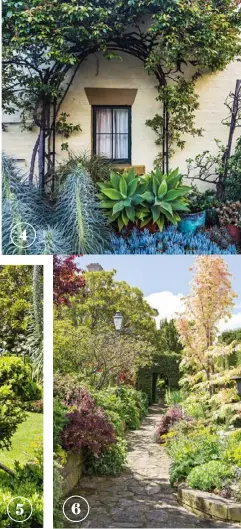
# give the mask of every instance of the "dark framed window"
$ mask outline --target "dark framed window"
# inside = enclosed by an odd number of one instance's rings
[[[131,163],[131,106],[93,106],[93,150],[94,154],[98,154],[105,157],[112,162],[125,163]]]

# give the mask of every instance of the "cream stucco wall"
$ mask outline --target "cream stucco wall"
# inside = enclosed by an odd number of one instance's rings
[[[122,60],[116,59],[108,61],[99,54],[97,64],[97,56],[91,55],[80,68],[62,106],[61,111],[70,114],[69,120],[76,124],[80,124],[82,131],[72,135],[69,141],[70,149],[77,152],[83,149],[91,151],[91,108],[84,89],[85,87],[108,88],[138,88],[137,95],[132,110],[132,165],[145,165],[147,171],[152,169],[154,159],[159,151],[155,143],[156,134],[145,123],[146,119],[153,117],[160,109],[160,105],[156,100],[156,77],[150,77],[144,69],[142,63],[135,58],[126,54],[122,54]],[[186,145],[183,151],[177,150],[171,163],[172,167],[178,167],[185,172],[186,168],[186,159],[192,157],[206,149],[216,152],[215,137],[226,143],[229,129],[221,124],[222,119],[228,114],[224,104],[225,99],[229,92],[234,89],[236,79],[241,77],[241,69],[240,64],[234,62],[227,67],[225,71],[204,76],[197,83],[197,91],[200,97],[200,107],[196,114],[196,125],[205,129],[203,138],[186,136]],[[32,149],[36,135],[36,132],[21,132],[16,116],[5,119],[9,122],[15,120],[15,123],[8,124],[7,131],[3,133],[3,147],[6,152],[22,160],[22,165],[28,167]],[[65,156],[60,147],[61,142],[59,137],[57,143],[57,161]]]

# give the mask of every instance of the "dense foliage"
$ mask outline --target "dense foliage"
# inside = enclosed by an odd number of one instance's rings
[[[194,2],[185,1],[133,0],[121,0],[117,3],[113,0],[99,2],[88,0],[81,2],[74,0],[70,3],[60,3],[56,0],[47,4],[42,0],[19,2],[3,0],[3,74],[4,88],[3,95],[4,107],[8,113],[13,113],[16,105],[22,111],[24,123],[29,119],[33,126],[37,126],[39,131],[32,162],[32,174],[37,151],[40,151],[39,164],[40,179],[43,179],[43,125],[46,106],[56,100],[58,109],[79,67],[89,54],[101,51],[106,58],[116,57],[121,50],[132,54],[142,61],[148,73],[156,76],[158,83],[158,100],[164,104],[169,112],[169,146],[170,150],[174,143],[181,147],[185,144],[183,133],[201,134],[201,130],[195,127],[195,111],[198,106],[198,98],[195,92],[195,80],[208,70],[214,71],[221,70],[240,53],[240,13],[235,0],[198,0]],[[164,119],[162,115],[155,115],[147,123],[158,133],[157,144],[162,145],[164,133]],[[187,76],[185,66],[192,66],[193,75]],[[71,70],[70,81],[66,81],[66,75]]]
[[[121,175],[113,171],[111,173],[110,181],[99,183],[101,200],[100,205],[105,210],[111,224],[117,220],[119,232],[131,222],[137,224],[139,223],[141,228],[150,223],[157,225],[161,233],[167,221],[175,225],[180,221],[179,211],[189,212],[187,200],[185,198],[189,193],[191,188],[182,184],[182,177],[177,169],[167,174],[162,174],[160,169],[156,169],[154,173],[144,175],[139,178],[135,177],[133,168],[129,172],[125,172]]]
[[[25,522],[14,523],[15,527],[27,527],[39,528],[43,527],[43,464],[42,451],[39,447],[36,451],[34,459],[22,467],[16,461],[15,466],[15,477],[4,474],[0,471],[0,481],[1,485],[0,490],[0,514],[1,524],[3,528],[11,528],[13,524],[12,520],[9,518],[6,507],[10,501],[19,496],[30,499],[33,509],[33,513],[30,519]],[[26,512],[29,507],[26,501]]]
[[[23,422],[26,416],[25,411],[25,403],[29,401],[41,399],[41,389],[32,379],[31,368],[29,364],[23,363],[22,359],[14,356],[4,356],[0,358],[0,448],[9,448],[11,444],[11,438],[20,423]]]
[[[18,266],[8,265],[0,267],[0,331],[2,339],[1,344],[1,352],[8,352],[8,354],[20,354],[26,352],[26,338],[28,334],[28,329],[31,322],[31,308],[33,292],[32,277],[32,266]]]
[[[65,258],[62,258],[55,255],[53,258],[54,275],[53,276],[53,297],[55,305],[67,304],[65,305],[70,305],[70,297],[78,293],[81,288],[84,287],[85,283],[84,277],[81,270],[78,267],[76,261],[76,256],[69,256]]]
[[[55,254],[64,255],[74,253],[102,253],[110,248],[110,234],[104,217],[98,204],[94,185],[89,174],[76,164],[60,186],[54,202],[49,201],[42,193],[40,189],[33,184],[28,183],[22,173],[18,169],[14,160],[4,155],[3,160],[3,250],[4,254]],[[15,246],[12,242],[10,237],[12,226],[18,224],[20,232],[22,222],[27,222],[33,226],[36,232],[35,242],[27,249],[22,246]]]
[[[148,406],[147,396],[141,392],[124,385],[96,391],[89,386],[88,390],[81,387],[75,375],[67,379],[72,381],[72,390],[69,385],[64,389],[64,377],[57,376],[55,386],[54,427],[54,433],[55,451],[59,453],[59,443],[64,449],[75,453],[81,449],[84,456],[85,472],[89,474],[108,475],[118,475],[124,467],[126,459],[127,444],[124,438],[125,429],[135,429],[139,427],[141,419],[146,415]]]
[[[190,391],[198,397],[199,401],[209,405],[219,414],[237,398],[235,387],[231,377],[238,373],[236,369],[229,369],[226,359],[232,354],[232,347],[221,343],[217,343],[218,330],[217,326],[221,319],[230,317],[236,295],[232,290],[231,277],[226,264],[221,257],[215,256],[211,257],[201,256],[196,259],[194,268],[195,273],[191,286],[191,293],[184,300],[184,310],[177,320],[177,327],[183,347],[181,367],[183,374],[181,383],[185,390]]]

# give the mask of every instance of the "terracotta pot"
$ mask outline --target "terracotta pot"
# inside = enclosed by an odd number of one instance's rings
[[[235,243],[239,245],[240,243],[241,245],[241,231],[239,227],[231,224],[229,224],[225,226],[228,232]]]

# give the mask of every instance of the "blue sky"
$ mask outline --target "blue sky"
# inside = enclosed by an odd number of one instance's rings
[[[116,280],[124,280],[132,286],[139,287],[143,292],[148,302],[153,306],[159,310],[160,318],[165,317],[171,317],[180,307],[180,301],[181,297],[189,292],[189,284],[193,273],[189,270],[194,261],[195,256],[168,256],[164,255],[158,256],[137,256],[100,255],[95,256],[91,255],[78,258],[79,265],[84,268],[91,263],[99,263],[106,270],[117,269]],[[236,301],[236,306],[233,312],[233,318],[229,323],[224,325],[224,328],[241,327],[241,256],[222,256],[228,265],[230,273],[233,275],[233,289],[239,296]]]

